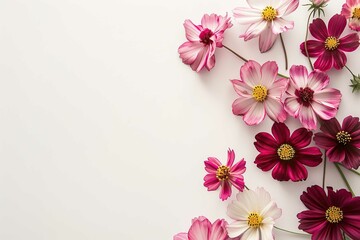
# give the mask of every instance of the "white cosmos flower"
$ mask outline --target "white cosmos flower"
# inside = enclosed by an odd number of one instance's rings
[[[239,236],[241,240],[273,240],[273,236],[272,232],[275,220],[280,217],[282,212],[280,208],[278,208],[275,202],[271,200],[270,194],[262,188],[258,188],[255,190],[245,190],[237,194],[236,199],[228,205],[227,213],[229,217],[235,220],[232,224],[227,225],[227,229],[229,237],[234,238]]]
[[[244,24],[250,24],[250,25],[244,34],[240,35],[246,41],[259,36],[259,48],[261,52],[265,52],[269,50],[273,45],[276,39],[279,34],[293,28],[295,22],[286,20],[283,17],[291,13],[296,10],[299,4],[299,0],[246,0],[250,8],[238,7],[233,10],[234,17],[239,23]]]

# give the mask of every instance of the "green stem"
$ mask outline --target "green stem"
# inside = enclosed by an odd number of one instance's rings
[[[323,190],[325,187],[325,183],[326,169],[326,161],[327,163],[326,159],[327,161],[326,156],[326,151],[324,154],[324,162],[323,171],[322,186]]]
[[[311,15],[313,14],[314,10],[312,10],[309,15],[307,20],[305,40],[304,44],[306,56],[307,56],[310,66],[312,69],[313,71],[314,69],[314,67],[309,56],[307,45],[307,41],[309,32],[309,27]]]
[[[246,62],[250,61],[240,55],[238,54],[234,51],[228,47],[224,45],[223,46],[223,47],[232,53],[239,58],[245,62]],[[285,78],[289,78],[288,76],[278,73],[276,74],[279,76]]]
[[[345,68],[350,72],[353,77],[355,77],[355,75],[350,69],[350,68],[345,65]]]
[[[334,163],[334,164],[336,167],[340,175],[347,187],[350,192],[351,192],[352,196],[356,196],[355,195],[350,185],[341,169],[342,168],[340,168],[338,163]]]
[[[276,226],[274,226],[275,229],[289,233],[294,234],[305,236],[311,236],[308,234],[302,233],[290,231],[282,228],[280,228]]]
[[[288,61],[287,54],[283,38],[281,32],[280,34],[280,38],[284,54],[285,60],[285,69],[288,70]]]
[[[350,171],[355,174],[359,175],[360,177],[360,173],[358,171],[351,169],[346,168],[344,165],[340,164],[340,166]]]

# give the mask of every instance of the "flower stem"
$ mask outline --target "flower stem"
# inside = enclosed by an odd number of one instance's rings
[[[326,151],[324,154],[324,160],[323,171],[322,186],[323,190],[325,186],[326,169],[326,159],[327,161],[326,156]]]
[[[288,61],[287,54],[283,38],[281,32],[280,34],[280,38],[284,54],[285,60],[285,70],[288,70]]]
[[[245,184],[244,186],[248,191],[249,189]]]
[[[238,54],[234,51],[228,47],[224,45],[223,46],[223,47],[232,53],[239,58],[245,62],[246,62],[250,61],[240,55]],[[277,74],[277,75],[283,78],[289,78],[288,76],[278,73]]]
[[[307,21],[306,29],[305,40],[304,44],[306,56],[307,56],[311,69],[314,70],[314,67],[309,56],[307,45],[307,41],[309,32],[309,27],[311,15],[314,13],[314,10],[312,10],[309,15]]]
[[[352,196],[356,196],[355,195],[350,185],[341,169],[342,168],[340,168],[338,163],[334,163],[334,164],[336,167],[340,175],[347,187],[350,192],[351,192]]]
[[[353,77],[355,77],[355,75],[350,69],[350,68],[345,65],[345,68],[350,72]]]
[[[305,236],[311,236],[308,234],[302,233],[290,231],[276,226],[274,226],[275,229],[289,233],[294,234]]]
[[[345,165],[340,164],[340,166],[352,172],[353,173],[354,173],[360,176],[360,173],[357,171],[353,169],[349,169],[344,166]]]

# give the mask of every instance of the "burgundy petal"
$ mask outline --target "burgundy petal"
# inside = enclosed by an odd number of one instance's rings
[[[289,172],[288,168],[288,164],[286,163],[279,162],[274,168],[272,172],[272,177],[277,180],[282,181],[286,181],[290,180]]]
[[[291,181],[295,181],[293,182],[299,181],[306,180],[308,175],[306,168],[300,163],[296,161],[293,161],[293,164],[288,166],[288,167],[287,171]]]
[[[324,51],[323,54],[321,54],[315,62],[314,65],[315,69],[318,69],[322,71],[326,71],[330,69],[333,65],[333,59],[332,55],[330,51]]]
[[[256,165],[257,163],[257,167],[264,171],[268,171],[272,169],[279,161],[278,157],[276,155],[264,154],[258,154],[254,162]]]
[[[290,144],[298,149],[308,146],[310,144],[312,136],[312,132],[304,128],[299,128],[293,132],[290,138]]]
[[[273,135],[279,144],[285,143],[289,141],[290,135],[290,131],[288,127],[283,123],[274,123],[271,130]]]
[[[351,52],[355,50],[359,47],[359,36],[357,33],[354,33],[347,35],[339,40],[340,44],[339,43],[338,49],[347,52]]]
[[[349,133],[352,133],[359,130],[360,129],[360,125],[359,118],[357,117],[352,117],[351,115],[344,118],[342,125],[342,130],[343,130]]]
[[[347,58],[343,51],[338,50],[334,50],[333,52],[332,50],[333,64],[334,68],[338,70],[342,69],[346,64],[347,60]]]
[[[306,42],[308,51],[309,57],[316,57],[322,54],[325,50],[325,46],[323,41],[311,40],[309,40]],[[305,42],[303,42],[300,46],[300,47],[302,54],[306,56],[305,46]]]
[[[326,155],[329,157],[329,161],[334,162],[340,162],[344,161],[346,154],[345,156],[345,151],[343,147],[339,145],[333,147],[326,151]]]
[[[312,36],[319,40],[320,40],[324,42],[329,35],[328,32],[327,28],[323,20],[319,18],[318,18],[314,20],[312,20],[314,21],[310,24],[309,29]]]
[[[345,159],[341,162],[346,168],[351,169],[357,169],[360,165],[360,149],[357,148],[353,146],[349,145],[345,150]]]
[[[341,131],[341,127],[340,124],[336,118],[332,118],[332,119],[325,121],[323,121],[321,126],[320,129],[325,134],[329,134],[327,135],[333,136],[335,137],[338,132]]]
[[[308,147],[310,148],[306,148],[298,150],[296,154],[296,160],[305,165],[312,167],[318,166],[322,161],[322,154],[320,150],[316,147]]]
[[[260,152],[266,151],[267,152],[276,152],[276,150],[278,146],[275,139],[270,134],[265,132],[261,132],[256,135],[255,138],[258,141],[254,143],[254,144],[257,150]]]
[[[312,186],[307,188],[307,192],[303,192],[303,193],[300,197],[301,200],[308,209],[313,210],[323,210],[324,212],[330,207],[330,203],[327,197],[325,192],[320,186],[314,185]]]
[[[337,38],[338,39],[344,30],[346,26],[346,18],[343,16],[339,14],[335,14],[329,21],[328,25],[328,29],[329,35]]]
[[[326,150],[337,145],[338,142],[337,141],[333,136],[330,136],[326,134],[322,133],[316,133],[314,137],[315,144],[319,147],[324,149]]]

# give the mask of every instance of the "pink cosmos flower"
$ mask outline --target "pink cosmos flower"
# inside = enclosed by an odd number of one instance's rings
[[[230,20],[231,19],[227,17],[227,13],[224,17],[214,14],[210,15],[206,14],[202,17],[201,25],[196,25],[190,20],[185,20],[184,24],[186,35],[188,41],[182,44],[178,49],[179,54],[182,59],[183,63],[190,65],[193,70],[198,72],[205,67],[210,70],[214,67],[215,63],[215,58],[214,54],[217,47],[222,47],[223,36],[225,31],[232,26]]]
[[[246,168],[245,166],[246,162],[242,159],[234,165],[235,155],[234,150],[228,149],[228,155],[227,164],[223,166],[217,158],[213,157],[209,157],[207,161],[204,161],[205,169],[208,173],[204,178],[204,186],[208,188],[208,191],[213,191],[217,189],[221,185],[221,190],[219,196],[221,200],[225,200],[232,194],[231,185],[232,185],[240,191],[243,191],[244,187],[244,178],[242,174],[245,172]]]
[[[360,31],[360,0],[346,0],[346,2],[342,7],[341,15],[342,15],[347,19],[349,20],[349,25],[350,29],[357,31]]]
[[[338,240],[343,239],[343,232],[353,240],[360,239],[360,197],[352,197],[351,193],[344,189],[342,189],[335,191],[330,187],[326,188],[328,192],[327,196],[324,189],[319,186],[315,185],[307,188],[307,192],[303,192],[300,199],[309,210],[302,211],[297,216],[300,221],[299,229],[313,235],[311,237],[312,240]]]
[[[242,24],[250,24],[250,25],[244,34],[240,35],[246,41],[259,36],[259,48],[261,52],[265,52],[269,50],[273,45],[276,39],[279,34],[291,29],[294,27],[294,22],[285,20],[283,17],[286,16],[296,10],[299,4],[299,0],[265,0],[261,1],[257,0],[246,0],[250,8],[237,7],[233,10],[234,18]]]
[[[317,117],[326,120],[332,118],[336,115],[342,96],[339,90],[332,88],[326,88],[329,83],[329,76],[323,72],[316,70],[308,74],[306,67],[299,65],[301,66],[292,66],[290,69],[290,84],[287,90],[288,97],[285,100],[285,109],[289,115],[299,119],[303,126],[308,129],[316,129],[317,125]]]
[[[192,220],[192,224],[188,232],[186,233],[179,233],[174,236],[173,240],[224,240],[228,239],[228,235],[225,227],[226,227],[227,223],[225,220],[221,219],[216,220],[212,225],[210,221],[205,217],[201,216]]]
[[[257,62],[250,60],[241,67],[240,72],[240,80],[232,80],[233,87],[239,96],[239,98],[234,101],[232,107],[233,114],[242,116],[246,124],[251,125],[256,125],[263,121],[266,115],[267,114],[273,121],[282,122],[286,120],[287,116],[283,106],[282,97],[288,85],[288,79],[284,78],[277,79],[278,67],[276,62],[270,61],[266,62],[262,66]]]
[[[346,56],[344,52],[351,52],[357,49],[359,45],[359,37],[357,33],[348,34],[340,39],[341,35],[345,28],[346,24],[346,19],[343,15],[335,14],[329,21],[328,26],[328,30],[323,20],[319,18],[315,19],[310,25],[309,29],[312,36],[316,38],[316,40],[308,40],[307,45],[308,53],[310,57],[318,57],[314,64],[314,67],[322,71],[327,71],[333,67],[338,70],[343,68],[346,64],[347,60]],[[302,52],[306,57],[305,43],[303,42],[300,46]]]
[[[314,140],[317,146],[326,150],[326,154],[331,162],[339,162],[349,169],[353,168],[357,169],[360,165],[360,125],[359,118],[357,117],[348,116],[343,120],[342,127],[336,118],[331,119],[323,122],[320,128],[321,132],[315,134]]]
[[[314,167],[320,164],[322,160],[322,152],[316,147],[305,147],[310,144],[312,137],[312,132],[308,131],[304,128],[300,128],[296,130],[290,135],[290,132],[287,126],[283,123],[274,123],[272,127],[272,132],[273,136],[265,132],[258,133],[255,137],[257,141],[254,144],[256,148],[260,153],[256,158],[254,163],[257,164],[257,167],[264,171],[268,171],[272,169],[272,177],[277,180],[282,181],[297,181],[306,180],[308,174],[304,165]]]

